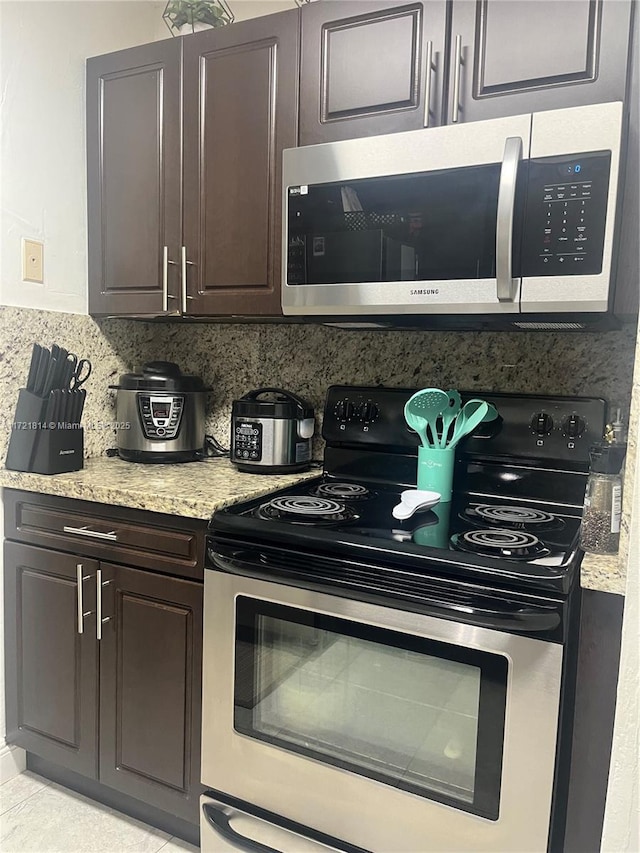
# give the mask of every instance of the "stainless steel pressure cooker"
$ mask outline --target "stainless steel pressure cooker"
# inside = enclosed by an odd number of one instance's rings
[[[186,462],[203,458],[205,441],[205,400],[207,391],[200,376],[182,374],[178,365],[170,362],[155,361],[144,364],[141,374],[132,373],[121,375],[119,385],[109,387],[117,389],[116,416],[118,422],[117,444],[119,456],[126,460],[136,462],[163,463]]]
[[[277,388],[261,388],[249,392],[232,404],[231,441],[231,459],[241,471],[260,473],[282,473],[306,470],[311,465],[312,439],[315,425],[313,408],[307,401],[291,392]],[[268,396],[272,399],[261,399]]]

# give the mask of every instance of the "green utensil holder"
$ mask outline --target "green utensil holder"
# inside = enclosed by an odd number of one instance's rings
[[[436,449],[430,447],[418,446],[417,486],[418,490],[429,490],[437,492],[441,495],[441,503],[451,502],[455,452],[455,448]]]
[[[449,540],[449,527],[451,504],[450,502],[440,503],[432,507],[426,518],[433,515],[437,516],[437,522],[433,523],[426,523],[414,530],[413,535],[413,540],[415,544],[439,548],[447,548]]]

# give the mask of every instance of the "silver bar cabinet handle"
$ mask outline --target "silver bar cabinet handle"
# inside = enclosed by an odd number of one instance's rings
[[[168,310],[168,299],[176,299],[175,295],[168,293],[168,265],[176,265],[176,262],[168,258],[168,246],[163,246],[163,259],[162,282],[162,311],[166,313]]]
[[[430,124],[431,101],[432,83],[432,72],[436,71],[433,62],[433,41],[429,40],[426,44],[425,94],[424,117],[423,125],[426,129]]]
[[[455,63],[454,74],[453,95],[452,102],[451,123],[458,123],[460,107],[460,95],[461,71],[463,60],[462,35],[458,34],[455,41],[455,54],[454,61]]]
[[[76,566],[77,574],[77,630],[78,634],[84,634],[83,589],[83,565],[79,562]]]
[[[162,279],[162,311],[167,313],[168,309],[168,246],[164,245],[163,250]]]
[[[181,246],[181,267],[182,289],[182,312],[187,313],[187,301],[195,298],[187,294],[187,265],[193,266],[195,262],[187,260],[187,253],[186,246]]]
[[[89,529],[86,527],[82,527],[78,528],[64,525],[63,528],[63,532],[72,534],[74,535],[97,539],[111,541],[117,541],[118,537],[116,531],[106,532],[94,531]]]
[[[89,579],[91,575],[83,576],[83,564],[81,563],[76,564],[77,578],[77,631],[80,635],[84,633],[84,617],[91,615],[92,611],[84,612],[83,603],[83,582]]]
[[[513,302],[517,291],[517,283],[512,274],[512,261],[513,231],[516,185],[518,165],[522,155],[522,139],[518,137],[508,137],[505,142],[504,152],[500,175],[498,196],[496,238],[496,263],[497,297],[500,302]]]
[[[111,617],[107,617],[103,618],[102,613],[102,588],[109,585],[111,582],[110,580],[102,581],[102,570],[98,569],[96,573],[96,638],[99,642],[102,638],[102,626],[111,620]]]

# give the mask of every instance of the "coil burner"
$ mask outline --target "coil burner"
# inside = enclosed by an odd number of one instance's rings
[[[257,513],[259,517],[269,520],[277,520],[316,526],[327,526],[351,521],[359,518],[356,514],[342,503],[337,501],[319,497],[300,495],[286,495],[275,498],[259,507]]]
[[[454,535],[450,540],[455,549],[489,557],[498,557],[509,560],[520,560],[529,561],[547,556],[552,552],[534,535],[525,531],[494,528],[487,530],[474,530]]]
[[[311,495],[349,501],[366,499],[372,496],[371,491],[366,487],[356,483],[332,482],[327,482],[317,485],[310,493]]]
[[[528,530],[538,532],[563,529],[564,525],[563,520],[545,511],[528,507],[501,505],[480,504],[468,507],[459,515],[461,519],[480,527],[494,526],[503,529]]]

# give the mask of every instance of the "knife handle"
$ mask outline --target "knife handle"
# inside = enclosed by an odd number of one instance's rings
[[[56,402],[55,396],[55,392],[51,391],[49,394],[45,414],[45,421],[47,424],[56,420],[55,416]]]
[[[44,392],[45,382],[48,370],[50,355],[49,350],[44,347],[40,347],[40,357],[36,377],[34,383],[34,391],[38,396],[42,396]]]
[[[31,359],[28,374],[26,386],[27,390],[34,393],[35,387],[35,382],[37,374],[40,355],[40,345],[34,342],[33,346]]]

